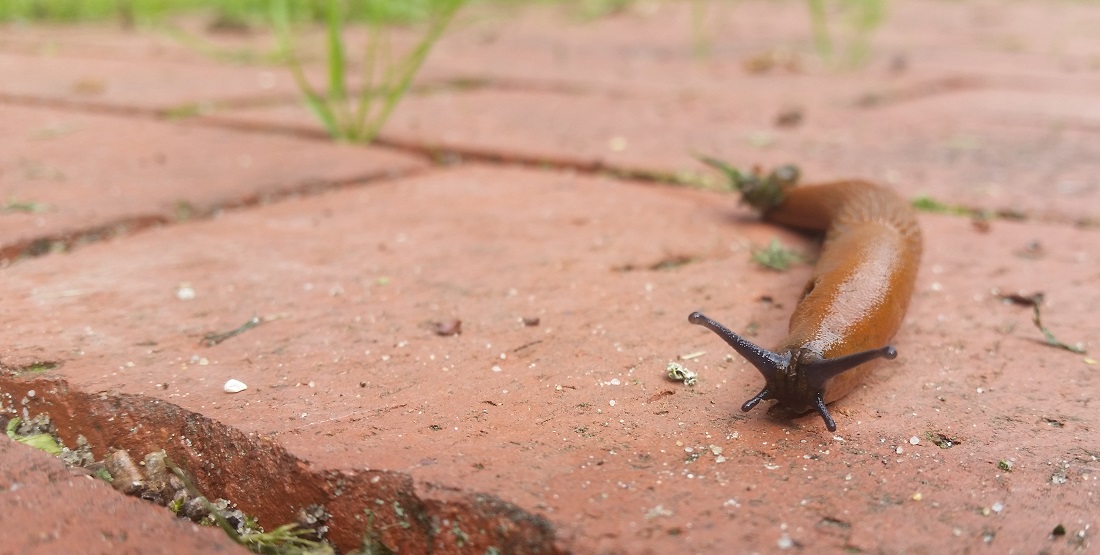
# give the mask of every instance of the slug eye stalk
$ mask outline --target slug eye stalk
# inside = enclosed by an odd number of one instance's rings
[[[778,353],[767,350],[745,339],[721,324],[698,312],[692,312],[688,318],[690,323],[705,327],[719,336],[745,359],[756,367],[765,378],[766,385],[758,394],[744,403],[740,410],[747,412],[763,400],[776,399],[783,405],[796,411],[816,410],[822,417],[829,432],[836,432],[836,424],[826,408],[825,392],[830,380],[869,361],[881,358],[894,359],[897,355],[896,350],[888,345],[880,348],[829,359],[816,359],[804,356],[810,350],[801,348],[797,357],[790,352]]]

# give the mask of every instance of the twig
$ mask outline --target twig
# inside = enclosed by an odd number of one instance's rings
[[[240,326],[230,331],[219,333],[209,333],[204,336],[203,340],[206,346],[211,347],[242,333],[259,325],[262,323],[262,319],[257,316],[254,316]]]
[[[1050,330],[1042,324],[1040,310],[1040,306],[1044,298],[1042,291],[1031,295],[1013,294],[1005,294],[999,295],[1002,300],[1015,304],[1023,306],[1031,306],[1033,309],[1033,322],[1040,331],[1044,334],[1047,344],[1053,346],[1078,354],[1086,354],[1086,350],[1079,345],[1068,344],[1058,340]]]

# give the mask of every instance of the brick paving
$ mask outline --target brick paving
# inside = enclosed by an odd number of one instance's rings
[[[118,447],[140,454],[163,448],[212,496],[227,496],[270,528],[292,520],[302,507],[320,503],[330,512],[330,539],[343,553],[359,547],[367,532],[404,552],[926,552],[1086,552],[1097,512],[1095,416],[1098,258],[1100,89],[1100,9],[1075,3],[895,3],[863,69],[831,70],[810,53],[802,4],[712,3],[707,27],[692,34],[690,3],[638,3],[624,12],[587,21],[546,6],[502,12],[474,6],[436,48],[415,92],[401,104],[376,147],[326,142],[279,68],[217,62],[151,31],[0,29],[0,200],[39,206],[0,214],[3,409],[50,414],[67,446],[83,434],[98,456]],[[698,308],[770,346],[781,338],[808,265],[777,274],[754,266],[748,252],[774,237],[812,254],[814,240],[757,220],[731,196],[613,176],[702,173],[697,153],[713,154],[745,166],[797,162],[809,181],[856,176],[887,183],[906,195],[1010,215],[980,229],[966,217],[922,212],[926,252],[911,309],[895,342],[901,356],[879,368],[866,385],[831,407],[840,429],[834,437],[815,417],[737,408],[760,387],[758,374],[685,319]],[[17,553],[119,537],[108,515],[126,511],[127,539],[92,550],[153,549],[169,534],[194,552],[223,550],[228,541],[81,477],[67,478],[59,463],[2,439],[5,544]],[[1045,293],[1043,321],[1067,342],[1083,342],[1089,356],[1045,346],[1028,309],[1004,304],[996,292]],[[701,374],[693,388],[665,379],[666,362],[700,351],[687,365]],[[203,345],[204,334],[232,329],[255,315],[262,325],[215,346]],[[770,53],[798,65],[750,71]],[[71,502],[38,484],[75,483]],[[224,44],[263,45],[262,37],[210,37]],[[435,327],[459,319],[462,334],[440,337]],[[230,377],[250,386],[234,396],[221,391]],[[711,54],[693,54],[694,41],[707,36]],[[779,114],[798,112],[801,122],[777,126]],[[44,360],[58,365],[41,373],[27,370]]]

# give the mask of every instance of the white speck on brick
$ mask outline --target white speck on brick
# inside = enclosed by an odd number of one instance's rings
[[[246,384],[238,380],[234,379],[230,379],[224,384],[223,388],[226,393],[237,393],[243,391],[248,388]]]

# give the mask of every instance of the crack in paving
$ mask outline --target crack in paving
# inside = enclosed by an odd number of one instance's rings
[[[228,499],[269,529],[295,520],[300,509],[321,505],[330,513],[328,538],[342,553],[360,548],[366,539],[396,551],[415,553],[564,553],[569,551],[558,543],[555,528],[548,520],[490,494],[474,492],[440,484],[418,483],[407,473],[367,468],[370,461],[363,461],[363,469],[318,469],[283,449],[274,437],[250,434],[167,402],[143,395],[85,392],[71,388],[65,380],[38,376],[28,379],[0,374],[0,411],[26,418],[48,413],[65,445],[76,445],[78,436],[84,436],[98,460],[117,448],[138,455],[164,449],[171,459],[190,474],[204,495]]]
[[[220,110],[270,106],[291,100],[286,96],[271,96],[189,102],[164,108],[145,108],[85,100],[55,99],[0,92],[0,103],[165,120],[187,120],[194,123],[232,130],[285,135],[314,140],[332,141],[331,137],[321,129],[307,129],[292,125],[249,123],[222,119],[212,114]],[[487,163],[517,165],[539,168],[571,170],[588,174],[601,174],[618,178],[652,182],[682,184],[685,178],[673,172],[643,168],[634,168],[612,165],[600,160],[578,160],[567,157],[535,157],[498,151],[428,144],[389,138],[383,133],[372,145],[420,155],[441,164],[454,159]],[[597,90],[565,82],[544,82],[531,80],[472,76],[459,76],[415,85],[409,92],[414,95],[429,95],[444,91],[465,91],[489,89],[528,92],[546,92],[569,95],[604,94],[615,96],[630,94],[625,90]]]
[[[179,200],[171,207],[147,206],[143,212],[88,224],[78,224],[74,227],[57,231],[32,233],[25,237],[0,240],[0,268],[19,261],[55,253],[71,251],[82,246],[130,235],[152,228],[191,221],[210,219],[226,211],[241,210],[274,203],[290,198],[313,196],[348,187],[365,186],[400,178],[415,176],[433,170],[432,166],[398,168],[384,167],[335,178],[302,178],[279,186],[266,186],[263,182],[249,190],[233,196],[202,202]],[[49,100],[20,98],[12,103],[82,112],[104,113],[84,105]],[[129,108],[124,110],[112,109],[107,111],[107,115],[129,118],[134,116],[165,120],[171,119],[152,112]],[[0,93],[0,102],[13,99]]]
[[[31,238],[6,244],[0,244],[0,267],[5,267],[23,259],[34,258],[60,252],[67,252],[82,246],[132,234],[155,226],[169,224],[170,220],[164,216],[150,215],[125,218],[85,229],[68,231]]]
[[[131,235],[155,227],[197,220],[208,220],[223,212],[246,209],[278,202],[290,198],[312,196],[347,187],[364,186],[396,179],[417,176],[431,169],[421,170],[382,171],[333,180],[308,179],[276,190],[258,191],[236,198],[203,206],[196,206],[186,202],[178,204],[174,215],[150,214],[127,217],[91,227],[64,231],[59,233],[34,237],[6,244],[0,244],[0,268],[23,260],[60,252],[68,252],[85,245]]]
[[[20,260],[60,252],[67,252],[84,245],[135,233],[154,227],[185,221],[208,219],[224,211],[244,209],[299,196],[310,196],[345,187],[358,186],[418,175],[423,171],[379,172],[336,180],[308,180],[274,191],[259,192],[239,198],[199,208],[187,203],[177,206],[176,215],[145,214],[128,217],[85,228],[28,238],[0,246],[0,268]],[[332,141],[324,131],[272,125],[253,125],[219,120],[215,117],[198,117],[219,110],[269,106],[288,102],[291,98],[285,95],[201,101],[164,108],[146,108],[86,100],[49,98],[0,92],[0,103],[133,118],[144,118],[170,122],[182,120],[195,124],[238,131],[286,135],[309,140]],[[665,183],[676,183],[684,181],[671,174],[643,169],[628,169],[609,166],[599,161],[556,160],[518,156],[474,149],[446,148],[381,138],[372,145],[430,159],[436,166],[447,166],[462,161],[467,161],[538,168],[566,169],[588,174],[603,174],[618,178]],[[412,94],[433,94],[441,91],[485,89],[548,91],[563,94],[584,94],[585,90],[565,84],[539,84],[526,81],[460,76],[414,86]]]
[[[609,164],[599,159],[581,160],[567,156],[556,157],[546,156],[539,157],[472,147],[458,147],[404,140],[388,136],[383,132],[371,145],[427,158],[440,168],[470,162],[501,166],[515,166],[537,170],[572,171],[579,174],[611,177],[616,179],[658,184],[704,188],[719,188],[701,175]],[[310,129],[292,124],[256,123],[221,119],[215,115],[202,118],[194,123],[217,128],[249,132],[274,134],[312,140],[331,141],[331,137],[321,129]]]
[[[952,94],[957,92],[989,88],[988,83],[983,79],[971,76],[956,75],[914,83],[905,87],[891,89],[878,92],[868,93],[855,100],[854,107],[863,109],[878,108],[903,104],[938,96]]]

